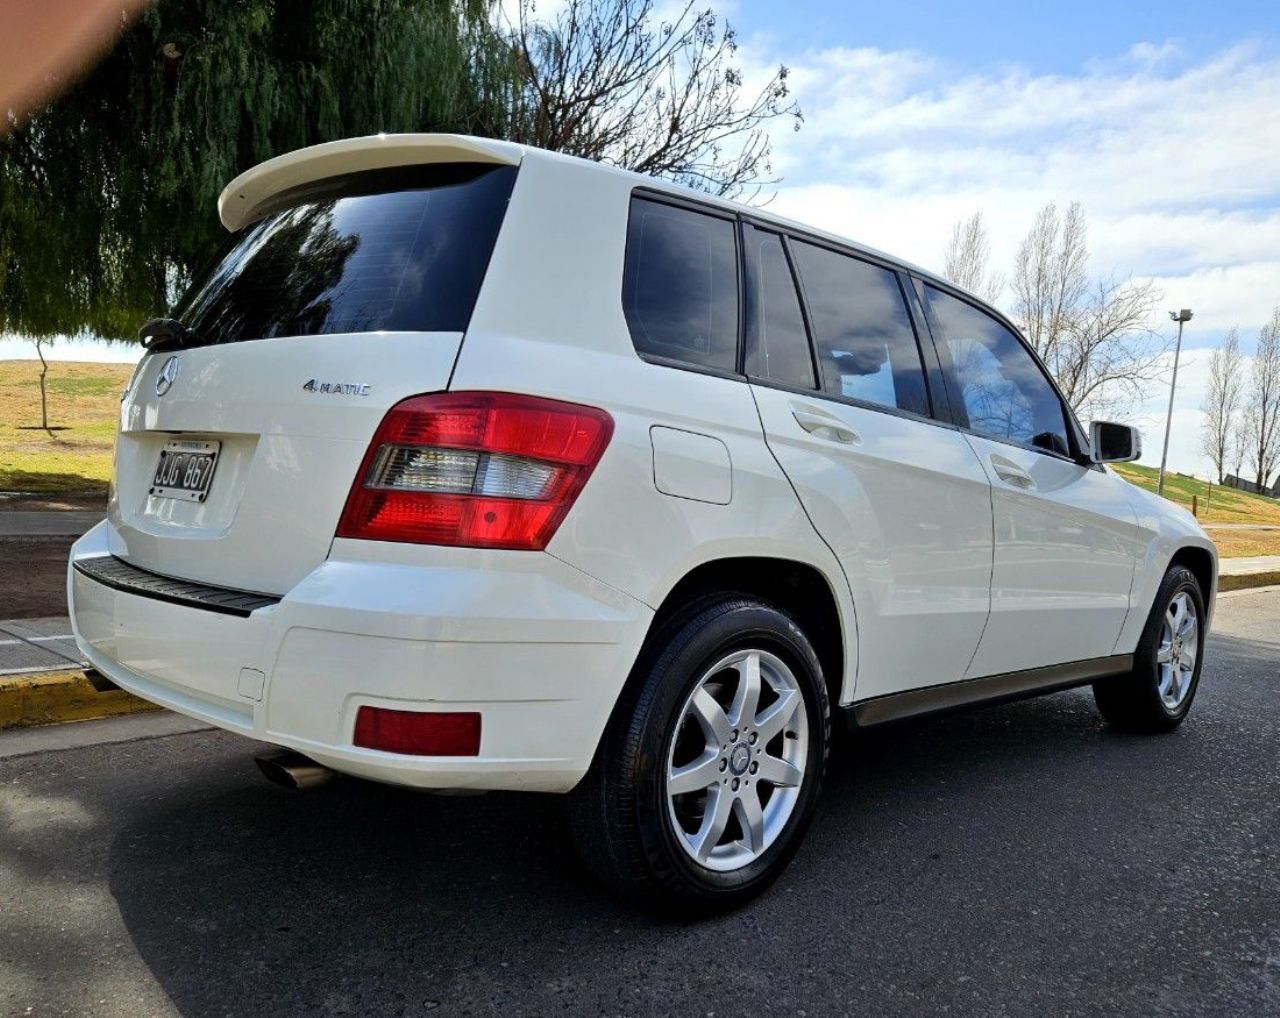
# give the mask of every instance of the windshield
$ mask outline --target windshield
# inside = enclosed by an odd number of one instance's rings
[[[275,210],[238,233],[209,274],[195,284],[177,311],[182,322],[193,331],[196,344],[217,344],[278,337],[376,331],[465,331],[504,214],[516,172],[513,167],[451,164],[372,172],[321,182],[277,199]]]

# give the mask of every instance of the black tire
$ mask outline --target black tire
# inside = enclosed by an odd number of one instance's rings
[[[1196,576],[1185,567],[1175,565],[1170,568],[1160,586],[1135,654],[1133,670],[1129,673],[1100,680],[1093,685],[1094,698],[1100,713],[1110,725],[1121,731],[1152,734],[1172,731],[1186,718],[1197,691],[1204,657],[1205,613],[1203,594]],[[1163,701],[1159,691],[1161,676],[1157,655],[1160,647],[1165,616],[1175,598],[1182,593],[1186,594],[1194,606],[1196,614],[1196,659],[1186,694],[1176,707],[1171,708]]]
[[[738,907],[768,887],[793,856],[816,807],[830,740],[830,707],[819,661],[805,634],[787,614],[752,597],[731,595],[704,600],[677,614],[650,636],[604,734],[590,772],[570,796],[570,820],[580,852],[588,867],[615,893],[645,908],[667,913],[708,914]],[[776,836],[757,857],[739,869],[723,872],[702,866],[681,846],[666,795],[666,770],[673,739],[677,738],[686,703],[701,679],[724,656],[745,649],[763,649],[785,663],[797,680],[808,721],[808,746],[804,773],[792,812]]]

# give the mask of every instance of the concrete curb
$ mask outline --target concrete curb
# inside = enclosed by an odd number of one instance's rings
[[[157,706],[121,690],[96,674],[77,669],[63,671],[41,672],[0,677],[0,730],[109,717],[159,710]]]
[[[1219,575],[1219,591],[1222,592],[1280,584],[1280,570],[1268,570],[1256,572]]]

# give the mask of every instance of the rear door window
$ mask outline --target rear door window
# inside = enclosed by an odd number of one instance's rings
[[[813,363],[802,310],[789,260],[781,236],[747,226],[745,233],[748,273],[750,281],[746,335],[746,371],[749,376],[800,388],[812,389],[816,387]]]
[[[237,234],[211,271],[193,287],[177,314],[202,343],[226,343],[277,337],[376,331],[463,331],[467,326],[506,208],[516,172],[514,168],[453,164],[364,173],[322,182],[278,199],[275,209]]]
[[[624,272],[623,305],[634,347],[642,356],[730,372],[736,371],[738,326],[738,278],[736,228],[732,220],[635,197],[631,205]]]
[[[896,273],[867,261],[797,240],[792,245],[809,310],[823,391],[833,395],[928,416],[929,404],[920,351]]]

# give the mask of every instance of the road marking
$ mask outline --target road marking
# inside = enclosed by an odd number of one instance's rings
[[[64,668],[52,668],[48,665],[29,666],[18,668],[0,669],[0,676],[10,676],[63,671],[69,672],[82,671],[87,667],[87,662],[82,662],[74,665],[70,663]]]
[[[48,636],[37,636],[19,639],[0,639],[0,646],[9,646],[30,643],[36,643],[71,640],[74,640],[74,636],[70,634],[66,635]]]

